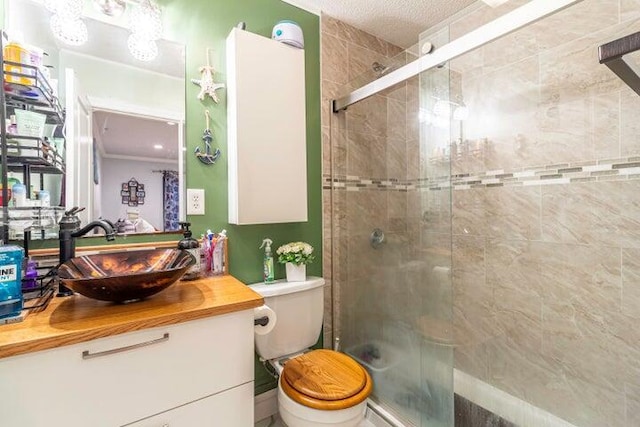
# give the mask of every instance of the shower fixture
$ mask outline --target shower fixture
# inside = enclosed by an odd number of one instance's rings
[[[599,47],[599,62],[607,66],[612,71],[626,84],[640,96],[640,76],[638,68],[634,63],[629,60],[625,60],[624,56],[640,50],[640,31],[626,36],[608,43],[604,44]]]
[[[384,65],[376,61],[372,63],[372,67],[373,71],[381,75],[385,74],[389,69],[390,68]]]

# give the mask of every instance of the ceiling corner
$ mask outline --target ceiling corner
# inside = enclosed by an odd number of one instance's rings
[[[305,0],[280,0],[283,2],[294,6],[316,15],[320,16],[321,12],[320,8],[309,1]]]

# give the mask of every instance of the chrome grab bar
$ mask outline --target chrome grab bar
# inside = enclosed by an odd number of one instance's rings
[[[118,348],[94,353],[90,353],[90,351],[86,350],[82,352],[82,358],[86,360],[95,358],[114,354],[132,350],[156,344],[163,342],[168,341],[170,337],[170,333],[164,333],[163,337],[148,341],[140,343]]]

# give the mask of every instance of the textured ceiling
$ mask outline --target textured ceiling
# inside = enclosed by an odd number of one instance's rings
[[[474,2],[474,0],[283,0],[290,3],[316,12],[320,11],[401,47],[407,48],[419,42],[419,34]]]

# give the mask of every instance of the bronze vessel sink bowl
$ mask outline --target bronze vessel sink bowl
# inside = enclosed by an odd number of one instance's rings
[[[153,249],[81,256],[70,259],[61,265],[58,269],[58,276],[65,286],[80,294],[93,299],[122,303],[140,300],[160,292],[179,280],[191,265],[195,264],[195,259],[188,251],[177,249]]]

